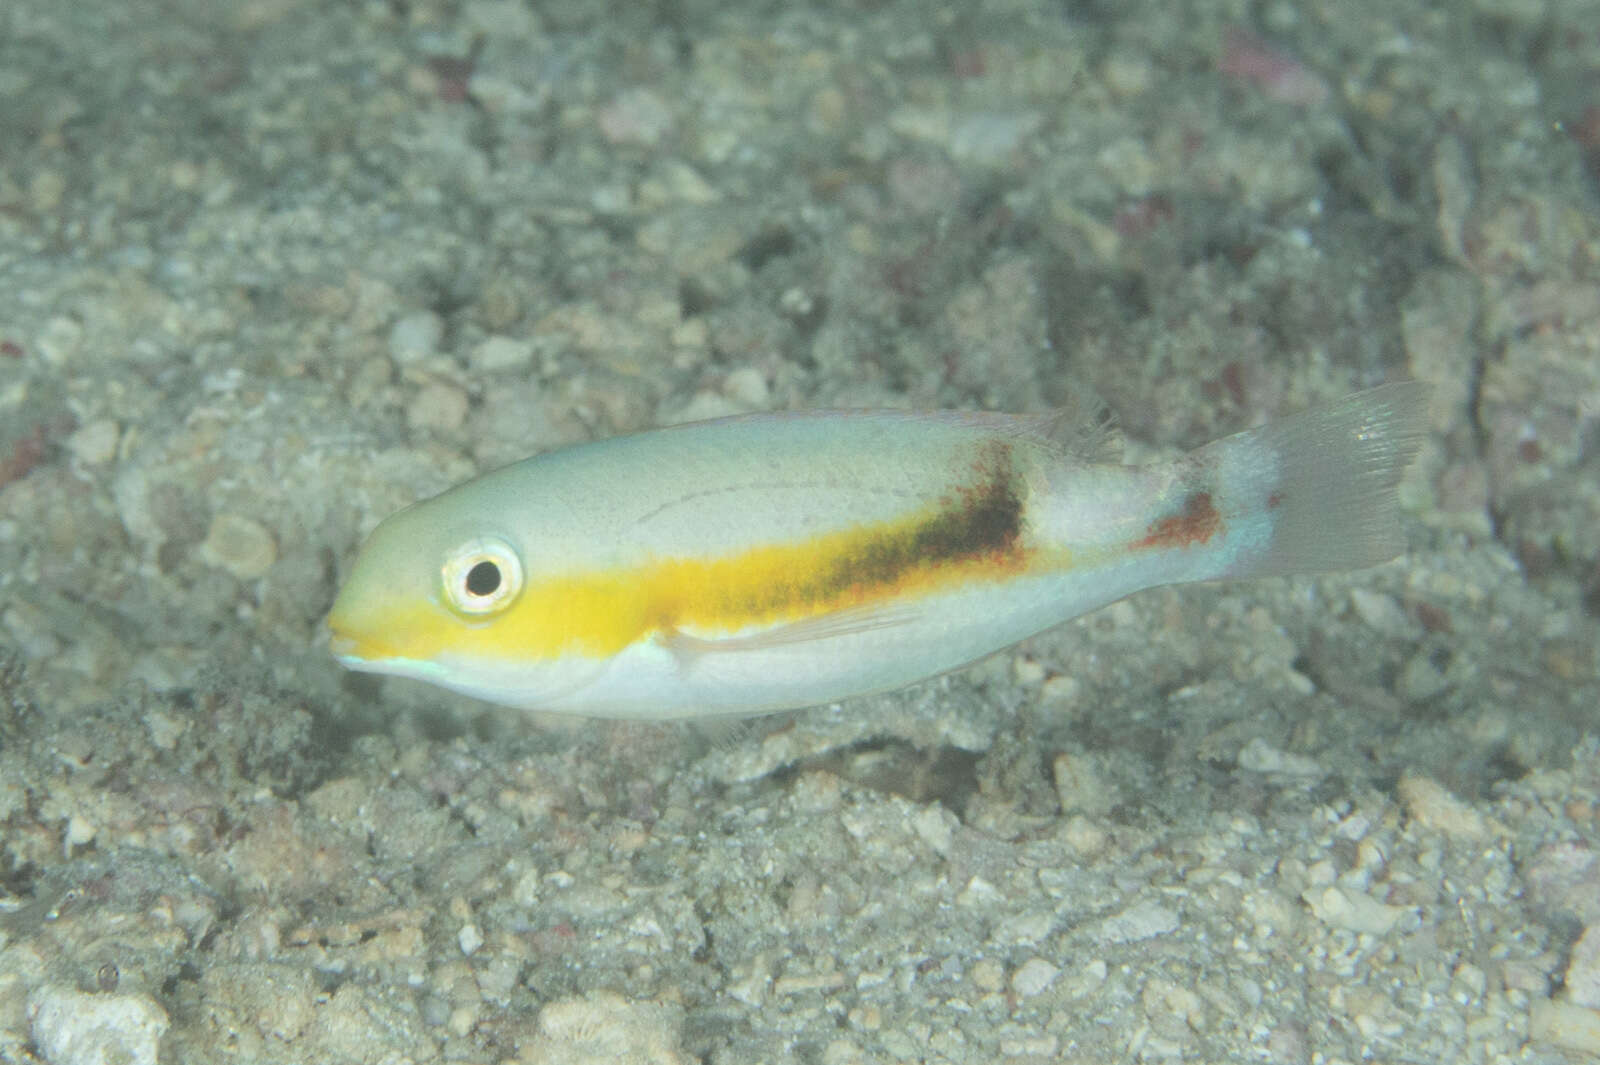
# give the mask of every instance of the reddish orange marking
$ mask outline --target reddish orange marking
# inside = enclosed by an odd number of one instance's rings
[[[1197,492],[1186,498],[1182,513],[1160,519],[1151,524],[1146,536],[1132,544],[1132,548],[1180,548],[1208,542],[1223,526],[1222,515],[1215,509],[1209,492]]]

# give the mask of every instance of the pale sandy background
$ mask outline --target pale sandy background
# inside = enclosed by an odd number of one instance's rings
[[[1579,1062],[1600,1056],[1600,625],[1600,8],[1590,0],[940,4],[918,0],[814,4],[3,0],[0,40],[0,1061],[635,1063]],[[362,535],[390,510],[484,469],[560,443],[730,411],[832,404],[1040,409],[1085,383],[1115,408],[1136,459],[1154,458],[1354,388],[1411,376],[1438,386],[1433,435],[1404,491],[1413,552],[1365,574],[1149,592],[937,683],[732,732],[534,721],[409,685],[343,675],[319,646],[319,623]]]

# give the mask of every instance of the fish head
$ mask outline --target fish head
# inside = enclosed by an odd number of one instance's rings
[[[562,653],[559,637],[560,619],[539,596],[528,594],[529,538],[495,522],[490,515],[460,506],[462,500],[450,493],[409,507],[383,520],[362,546],[327,618],[330,651],[345,666],[353,670],[413,678],[496,702],[533,707],[593,673],[587,661]]]

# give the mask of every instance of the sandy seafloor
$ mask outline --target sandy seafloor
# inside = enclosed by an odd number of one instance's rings
[[[1591,0],[1088,3],[808,3],[212,0],[4,0],[0,28],[0,1059],[7,1062],[644,1063],[1580,1062],[1600,1057],[1600,8]],[[724,412],[834,405],[1041,409],[1084,387],[1109,402],[1140,462],[1379,381],[1414,377],[1436,384],[1432,434],[1403,491],[1412,550],[1402,561],[1357,574],[1149,591],[953,676],[889,695],[719,730],[532,719],[410,684],[344,674],[327,656],[318,627],[363,535],[387,512],[487,468],[562,443]]]

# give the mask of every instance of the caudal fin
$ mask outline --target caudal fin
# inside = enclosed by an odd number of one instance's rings
[[[1267,510],[1270,535],[1264,549],[1240,565],[1234,576],[1319,572],[1367,567],[1395,558],[1405,547],[1395,486],[1421,446],[1426,423],[1429,388],[1420,382],[1398,382],[1367,390],[1218,442],[1222,466],[1249,495],[1262,493],[1255,502]]]

